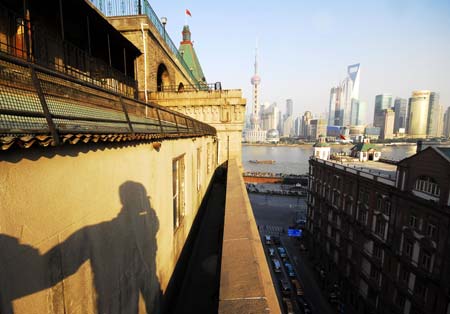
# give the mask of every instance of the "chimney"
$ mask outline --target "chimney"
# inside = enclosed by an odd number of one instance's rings
[[[418,140],[417,143],[416,153],[419,153],[422,149],[422,140]]]

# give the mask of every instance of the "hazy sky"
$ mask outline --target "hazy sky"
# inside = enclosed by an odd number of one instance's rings
[[[259,38],[259,70],[261,78],[261,101],[277,102],[281,110],[285,110],[285,99],[290,98],[294,99],[294,112],[312,111],[317,114],[327,111],[330,89],[345,77],[347,65],[361,62],[360,99],[368,103],[370,117],[372,116],[375,94],[387,93],[406,98],[416,89],[428,89],[441,93],[441,105],[450,106],[450,0],[392,0],[360,1],[241,0],[215,1],[161,0],[150,2],[157,15],[169,18],[166,28],[177,47],[181,38],[181,32],[185,19],[184,12],[187,7],[193,15],[187,19],[196,51],[208,82],[220,81],[225,89],[241,88],[247,100],[247,107],[251,105],[251,88],[250,79],[253,74],[253,67],[256,38]]]

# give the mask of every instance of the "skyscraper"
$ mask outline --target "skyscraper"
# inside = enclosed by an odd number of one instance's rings
[[[333,126],[337,126],[342,125],[341,120],[342,122],[342,112],[340,106],[341,88],[339,87],[332,87],[330,93],[329,108],[328,121],[328,125]]]
[[[352,102],[351,116],[350,125],[361,125],[365,124],[367,112],[367,103],[363,101],[357,100],[356,100]]]
[[[402,98],[395,98],[394,107],[395,114],[394,131],[396,133],[398,133],[400,129],[405,129],[406,127],[406,123],[407,111],[408,107],[407,100]]]
[[[440,97],[439,93],[431,92],[430,94],[430,98],[428,110],[427,131],[427,137],[436,137],[441,136],[442,130],[442,109],[439,102]]]
[[[360,64],[354,64],[347,67],[347,77],[343,80],[339,86],[332,88],[330,92],[329,111],[329,115],[328,124],[331,125],[345,126],[351,124],[351,118],[352,104],[358,101],[359,99],[360,71]]]
[[[395,112],[391,109],[386,109],[384,110],[383,111],[383,119],[382,126],[380,126],[381,130],[381,134],[380,135],[381,139],[389,139],[393,138],[393,134],[395,118]]]
[[[291,99],[287,99],[286,102],[286,117],[292,116],[293,112],[293,100]]]
[[[359,100],[360,71],[360,64],[355,64],[348,66],[347,72],[348,74],[347,78],[343,81],[342,86],[341,108],[343,109],[343,126],[350,125],[351,113],[352,103]]]
[[[411,98],[409,98],[408,110],[407,121],[407,132],[409,136],[413,138],[425,138],[427,135],[427,129],[428,117],[430,98],[431,92],[427,90],[422,90],[418,91],[414,91]]]
[[[448,138],[449,136],[450,138],[450,107],[447,107],[447,108],[444,115],[443,128],[443,136]]]
[[[384,123],[384,110],[386,109],[390,109],[392,106],[392,100],[393,98],[391,94],[379,94],[381,95],[376,95],[375,99],[374,114],[374,119],[373,126],[382,128]]]

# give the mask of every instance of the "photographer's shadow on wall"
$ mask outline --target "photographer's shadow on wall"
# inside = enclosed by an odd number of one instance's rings
[[[0,314],[14,314],[13,301],[36,292],[53,287],[64,279],[76,273],[84,262],[89,260],[93,274],[94,287],[96,294],[96,305],[98,314],[138,314],[140,294],[145,304],[146,313],[160,313],[161,291],[156,272],[156,255],[157,249],[156,234],[159,228],[159,222],[155,212],[151,207],[150,200],[143,184],[127,181],[118,188],[122,205],[120,213],[111,220],[79,229],[62,242],[41,255],[37,249],[27,245],[20,244],[17,238],[0,233]]]

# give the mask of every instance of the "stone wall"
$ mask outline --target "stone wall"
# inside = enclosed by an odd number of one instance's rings
[[[166,288],[183,245],[217,164],[213,153],[206,155],[209,150],[215,151],[217,143],[213,137],[204,137],[164,141],[158,150],[148,143],[98,145],[92,144],[65,145],[57,148],[12,150],[2,154],[0,161],[0,312],[20,314],[65,313],[157,313]],[[174,230],[173,199],[173,158],[183,157],[185,166],[185,215],[179,227]]]
[[[150,93],[150,100],[153,102],[175,111],[180,112],[200,121],[208,124],[216,128],[219,142],[219,164],[229,159],[235,159],[242,168],[242,159],[241,155],[242,147],[241,143],[242,139],[242,131],[244,126],[246,101],[242,96],[241,90],[223,90],[221,91],[205,91],[174,93],[164,92]]]
[[[136,65],[136,79],[138,83],[139,96],[141,100],[145,99],[144,93],[145,77],[145,59],[147,63],[147,91],[157,91],[157,74],[159,65],[162,64],[166,67],[169,75],[169,85],[174,85],[178,86],[181,82],[184,86],[188,86],[192,84],[190,76],[186,71],[177,58],[169,48],[152,23],[145,14],[140,16],[116,17],[109,17],[108,21],[117,29],[141,51],[141,56],[137,58]],[[146,47],[146,57],[144,54],[144,42],[142,28],[144,32]]]

